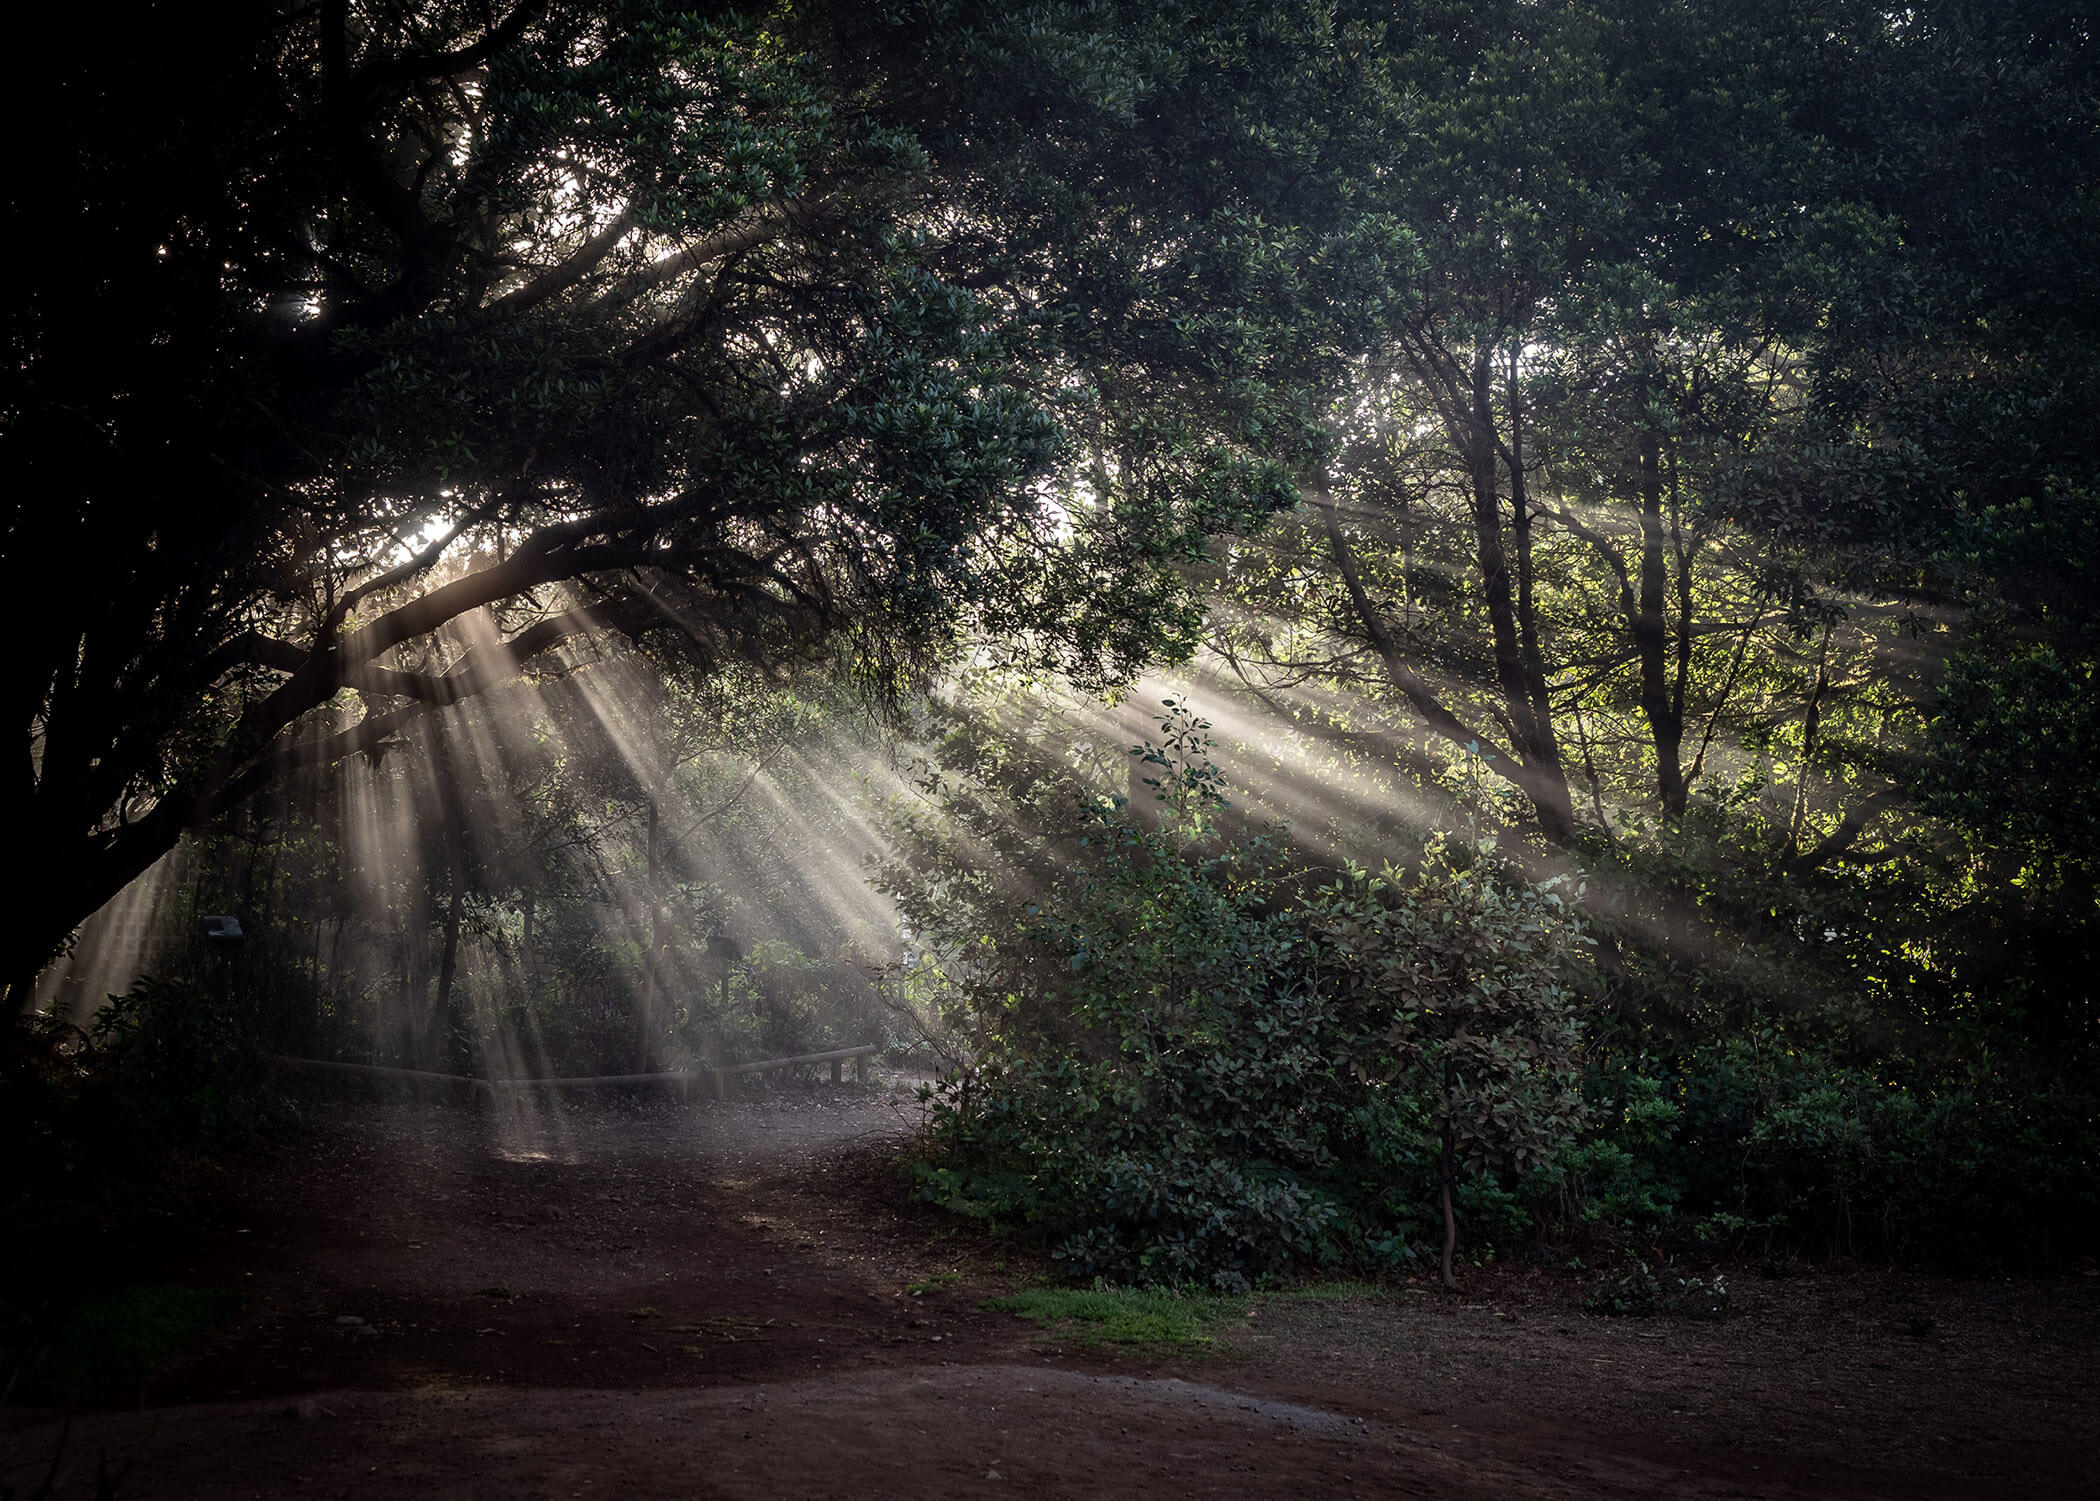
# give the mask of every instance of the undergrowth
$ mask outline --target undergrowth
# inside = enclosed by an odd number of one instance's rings
[[[47,1342],[0,1350],[0,1385],[9,1389],[13,1401],[74,1406],[107,1404],[137,1400],[149,1382],[183,1351],[239,1307],[243,1297],[235,1291],[177,1286],[140,1286],[90,1297],[76,1305]]]

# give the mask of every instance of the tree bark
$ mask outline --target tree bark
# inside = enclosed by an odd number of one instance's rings
[[[1333,557],[1350,598],[1352,611],[1391,683],[1434,733],[1458,746],[1483,750],[1496,764],[1496,770],[1524,792],[1536,808],[1554,797],[1551,786],[1537,777],[1529,764],[1517,752],[1495,745],[1491,737],[1469,727],[1446,706],[1433,686],[1413,670],[1364,586],[1354,552],[1332,504],[1323,475],[1309,482],[1314,505],[1323,518]]]
[[[1457,1286],[1454,1269],[1456,1231],[1453,1195],[1454,1161],[1451,1125],[1446,1121],[1441,1132],[1440,1170],[1441,1200],[1444,1228],[1441,1268],[1442,1285],[1454,1291]]]
[[[458,1063],[462,1047],[460,1019],[455,1013],[455,985],[461,925],[462,894],[455,880],[449,889],[440,957],[436,996],[432,1014],[433,1052],[446,1063]]]
[[[441,724],[426,724],[426,736],[437,782],[440,835],[444,845],[447,899],[436,991],[429,1024],[433,1056],[462,1071],[466,1070],[466,1018],[459,1013],[456,1001],[456,982],[466,880],[464,850],[466,814],[451,749]]]
[[[1513,539],[1516,557],[1516,616],[1519,650],[1529,714],[1530,756],[1559,781],[1552,815],[1564,832],[1558,837],[1547,831],[1555,843],[1565,844],[1573,831],[1572,797],[1566,783],[1564,763],[1553,720],[1535,602],[1534,530],[1524,455],[1522,398],[1517,383],[1517,349],[1509,350],[1507,396],[1510,430],[1508,461]],[[1542,809],[1542,828],[1547,822]]]
[[[660,956],[665,936],[665,921],[659,884],[661,872],[660,808],[657,796],[652,789],[647,811],[646,830],[646,885],[649,919],[643,968],[643,985],[637,1011],[633,1041],[633,1061],[636,1072],[644,1072],[650,1064],[661,999]]]
[[[1489,616],[1496,681],[1517,742],[1516,748],[1532,777],[1528,789],[1542,833],[1554,845],[1569,844],[1574,834],[1572,803],[1546,705],[1543,673],[1532,669],[1539,659],[1535,619],[1519,611],[1510,558],[1502,537],[1501,454],[1494,400],[1492,355],[1484,349],[1472,358],[1470,400],[1465,419],[1451,434],[1466,457],[1470,474],[1476,555],[1483,599]],[[1518,520],[1513,530],[1528,605],[1531,552],[1530,518],[1522,494],[1520,461],[1511,464]]]
[[[1639,458],[1640,490],[1638,509],[1641,543],[1638,577],[1639,595],[1630,624],[1639,665],[1641,709],[1648,724],[1656,758],[1658,796],[1665,816],[1675,820],[1684,814],[1688,789],[1682,767],[1684,670],[1681,663],[1676,694],[1671,691],[1666,608],[1670,574],[1663,519],[1662,439],[1652,430],[1641,434]],[[1689,619],[1679,621],[1681,643],[1688,644]]]
[[[1498,772],[1516,784],[1531,802],[1541,834],[1553,845],[1567,846],[1575,835],[1573,802],[1554,730],[1533,598],[1533,529],[1523,467],[1521,418],[1512,385],[1511,443],[1504,449],[1495,402],[1496,357],[1484,347],[1463,367],[1420,332],[1409,357],[1420,377],[1431,387],[1446,434],[1463,459],[1468,473],[1476,560],[1483,602],[1488,613],[1496,688],[1512,740]],[[1324,474],[1315,481],[1315,497],[1355,612],[1391,680],[1434,731],[1460,745],[1488,745],[1487,739],[1463,726],[1424,680],[1410,669],[1364,588],[1331,503]],[[1505,452],[1509,459],[1515,565],[1504,541],[1502,481]]]

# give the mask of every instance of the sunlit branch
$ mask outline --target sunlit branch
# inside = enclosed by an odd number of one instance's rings
[[[1362,730],[1351,729],[1322,714],[1318,719],[1316,732],[1319,738],[1351,745],[1372,747],[1389,755],[1419,777],[1432,778],[1438,769],[1414,740],[1390,729]],[[1234,663],[1235,676],[1245,692],[1285,723],[1299,725],[1306,723],[1263,686],[1248,676]]]
[[[331,635],[354,608],[365,599],[406,583],[432,568],[461,533],[462,525],[455,524],[398,565],[354,586],[346,588],[327,614],[321,634],[324,640]]]
[[[1566,508],[1553,508],[1540,503],[1535,506],[1536,513],[1550,519],[1574,536],[1590,544],[1598,557],[1607,567],[1618,583],[1620,608],[1629,624],[1638,618],[1638,609],[1630,576],[1613,538],[1583,522]]]
[[[1688,788],[1703,772],[1706,757],[1722,713],[1730,702],[1746,659],[1751,639],[1764,618],[1762,608],[1753,608],[1752,616],[1744,626],[1737,643],[1730,667],[1712,711],[1708,716],[1699,747],[1692,764],[1685,777],[1685,783]],[[1753,607],[1761,607],[1763,596],[1761,591],[1753,600]]]
[[[596,316],[623,308],[648,292],[696,268],[764,244],[779,235],[791,223],[786,205],[776,202],[759,206],[740,222],[682,250],[665,255],[630,276],[592,302],[585,315]]]
[[[586,607],[538,622],[496,648],[503,660],[496,662],[487,661],[488,648],[476,648],[443,674],[429,674],[368,665],[359,668],[346,679],[345,686],[369,693],[406,697],[431,707],[459,703],[514,675],[518,666],[527,659],[602,622],[600,612]]]
[[[1892,787],[1872,793],[1848,810],[1834,829],[1810,849],[1785,861],[1786,868],[1795,873],[1807,873],[1845,854],[1871,821],[1883,810],[1902,801],[1905,795],[1901,789]]]
[[[575,253],[522,286],[491,302],[489,310],[496,313],[513,314],[525,311],[567,290],[592,272],[632,229],[636,219],[635,211],[630,208],[615,214],[608,224],[584,243]]]

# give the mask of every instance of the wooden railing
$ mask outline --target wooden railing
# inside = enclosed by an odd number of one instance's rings
[[[855,1063],[856,1078],[866,1079],[866,1060],[880,1050],[874,1043],[854,1047],[701,1070],[593,1076],[494,1079],[398,1067],[301,1058],[283,1055],[273,1056],[271,1062],[282,1068],[372,1078],[385,1078],[463,1086],[476,1093],[494,1096],[495,1091],[542,1088],[551,1090],[675,1085],[688,1095],[694,1083],[702,1083],[715,1096],[723,1095],[728,1077],[769,1072],[801,1065],[831,1064],[832,1083],[843,1083],[843,1066],[849,1060]]]

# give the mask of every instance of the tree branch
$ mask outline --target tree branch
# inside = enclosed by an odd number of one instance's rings
[[[597,267],[634,226],[636,213],[630,208],[617,213],[606,226],[590,238],[572,255],[525,284],[490,303],[486,311],[502,314],[521,313],[567,290]]]
[[[1459,745],[1485,750],[1498,761],[1501,774],[1523,787],[1527,769],[1512,754],[1491,745],[1486,738],[1467,727],[1441,702],[1432,686],[1410,668],[1364,588],[1357,565],[1323,480],[1314,486],[1313,503],[1322,517],[1334,557],[1357,615],[1394,688],[1398,690],[1432,730]]]
[[[473,70],[514,44],[546,8],[546,0],[520,0],[508,16],[477,42],[446,52],[390,59],[364,67],[356,75],[351,85],[360,95],[403,84],[455,76]]]
[[[777,202],[760,206],[741,223],[735,224],[691,246],[659,258],[600,297],[584,311],[583,318],[595,318],[625,306],[651,290],[695,268],[753,248],[775,238],[790,222],[785,205]]]
[[[1620,592],[1620,606],[1629,624],[1637,618],[1638,610],[1629,572],[1612,539],[1604,533],[1586,524],[1565,508],[1554,508],[1543,505],[1538,506],[1537,513],[1554,522],[1575,537],[1589,543],[1617,580]]]
[[[1900,801],[1903,795],[1900,789],[1891,787],[1873,793],[1849,809],[1835,829],[1809,850],[1784,862],[1784,868],[1791,873],[1805,874],[1844,854],[1872,820],[1884,809]]]
[[[497,658],[492,661],[486,648],[469,652],[445,674],[431,674],[367,665],[346,678],[345,685],[361,692],[406,697],[431,707],[454,704],[476,695],[512,674],[527,659],[600,623],[599,612],[589,608],[581,608],[540,621],[494,649]]]

